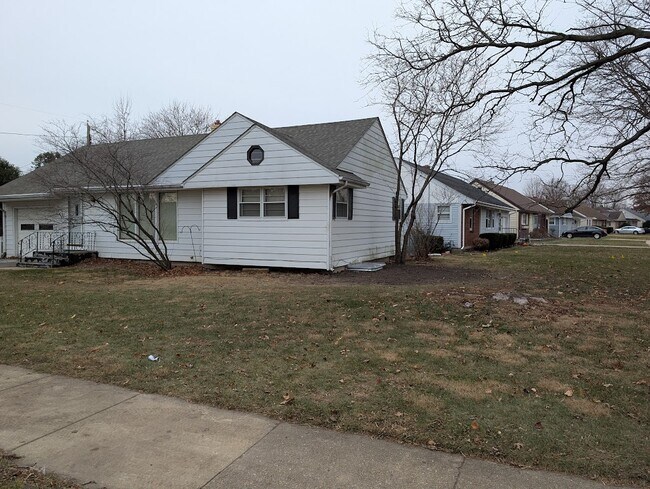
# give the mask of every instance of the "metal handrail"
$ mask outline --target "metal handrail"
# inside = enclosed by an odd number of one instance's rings
[[[21,261],[29,252],[35,251],[38,247],[38,231],[37,231],[30,234],[24,238],[20,240],[19,245],[19,257]]]
[[[19,257],[21,262],[30,253],[40,251],[55,253],[73,249],[78,250],[91,251],[95,251],[95,232],[45,231],[35,231],[19,241]]]

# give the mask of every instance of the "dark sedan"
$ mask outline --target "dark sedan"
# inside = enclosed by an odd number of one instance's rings
[[[600,239],[602,237],[607,236],[607,232],[603,229],[598,227],[592,226],[585,226],[570,230],[562,233],[562,237],[570,238],[579,237],[592,237],[596,239]]]

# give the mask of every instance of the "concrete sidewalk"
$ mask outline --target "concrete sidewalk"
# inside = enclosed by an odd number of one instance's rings
[[[144,394],[116,387],[63,377],[40,374],[20,368],[0,365],[0,447],[22,456],[21,465],[34,464],[39,468],[76,479],[88,487],[129,488],[161,487],[170,488],[448,488],[585,488],[603,488],[600,483],[548,472],[523,470],[503,465],[355,435],[283,423],[259,416],[192,404],[173,398]]]

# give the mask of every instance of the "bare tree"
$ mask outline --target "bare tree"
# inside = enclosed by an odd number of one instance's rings
[[[159,110],[146,115],[140,124],[138,130],[140,137],[147,138],[156,138],[204,133],[209,132],[211,124],[215,122],[216,118],[209,107],[192,106],[185,102],[173,101],[167,106]]]
[[[55,197],[75,199],[85,207],[84,222],[111,234],[163,269],[168,271],[172,266],[165,238],[165,223],[160,220],[158,196],[148,185],[151,177],[142,161],[145,154],[138,144],[124,140],[125,128],[132,127],[129,117],[117,105],[114,117],[90,122],[93,144],[85,138],[85,126],[70,126],[63,122],[54,122],[43,128],[42,144],[62,153],[63,157],[35,171],[34,175],[39,179],[43,188]]]
[[[586,168],[576,186],[588,186],[588,191],[581,194],[580,199],[585,200],[605,181],[628,181],[649,165],[650,121],[650,4],[647,0],[575,0],[571,2],[552,0],[540,2],[517,0],[419,0],[411,7],[404,7],[398,11],[398,18],[407,25],[400,30],[411,34],[386,37],[381,44],[383,51],[401,61],[404,75],[414,76],[446,69],[451,60],[463,60],[483,75],[484,83],[469,87],[460,103],[465,107],[483,111],[509,107],[513,110],[528,108],[531,151],[512,163],[498,163],[491,166],[508,174],[528,172],[548,165],[566,171],[573,167]],[[567,15],[575,16],[575,24],[567,29],[553,29],[551,16],[567,10],[568,3],[572,8]]]
[[[418,206],[438,171],[449,166],[457,155],[479,149],[494,136],[496,116],[500,108],[492,109],[479,102],[472,104],[467,103],[466,94],[483,84],[482,73],[465,58],[453,59],[434,70],[412,71],[405,60],[393,52],[391,39],[377,33],[373,42],[377,52],[370,58],[371,65],[368,83],[378,86],[382,94],[381,103],[391,115],[395,126],[397,179],[394,199],[395,241],[395,261],[400,264],[405,262],[410,236],[418,216]]]

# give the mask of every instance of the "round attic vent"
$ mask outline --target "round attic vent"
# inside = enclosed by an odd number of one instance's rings
[[[264,158],[264,151],[259,145],[254,145],[249,148],[247,154],[247,159],[250,164],[255,166],[260,164]]]

